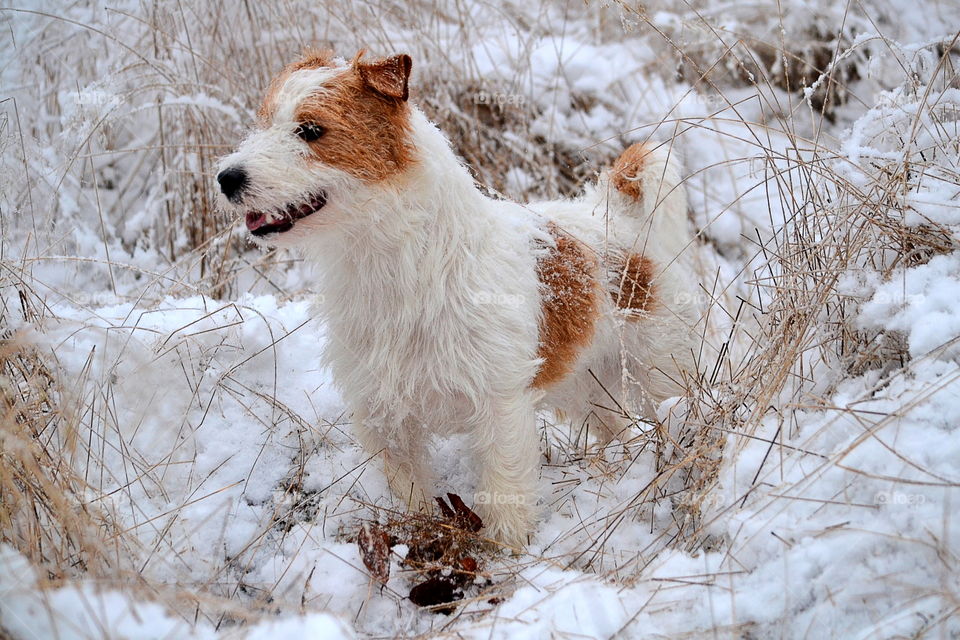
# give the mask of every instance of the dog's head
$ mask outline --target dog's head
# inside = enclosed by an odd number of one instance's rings
[[[247,228],[256,240],[269,245],[292,244],[309,236],[311,231],[341,221],[379,186],[405,170],[411,162],[409,107],[407,103],[411,58],[405,54],[364,63],[362,50],[350,64],[327,53],[312,53],[283,69],[271,84],[259,110],[257,126],[235,152],[220,161],[218,177],[224,210],[245,216]]]

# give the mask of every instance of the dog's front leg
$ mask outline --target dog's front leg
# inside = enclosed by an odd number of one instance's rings
[[[369,422],[366,413],[361,410],[354,410],[354,431],[360,444],[370,456],[380,458],[383,464],[383,470],[392,493],[405,501],[409,510],[429,510],[431,504],[428,491],[431,487],[427,471],[425,443],[419,442],[411,418],[405,418],[395,433],[395,438],[388,438],[383,435],[383,427]]]
[[[480,515],[484,522],[486,534],[514,547],[521,548],[525,545],[536,521],[537,484],[540,458],[534,398],[527,391],[496,401],[486,410],[481,413],[472,430],[473,446],[479,466],[480,481],[475,501]]]

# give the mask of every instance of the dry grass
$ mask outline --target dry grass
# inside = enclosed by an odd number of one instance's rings
[[[37,353],[11,337],[3,342],[0,360],[3,370],[3,393],[2,464],[0,468],[0,538],[22,552],[35,564],[46,568],[50,580],[59,580],[70,575],[90,574],[96,576],[111,573],[114,554],[106,540],[111,537],[110,519],[99,507],[84,500],[85,484],[68,462],[77,447],[78,429],[70,427],[58,407],[58,383]]]
[[[713,236],[710,223],[724,212],[707,210],[698,248],[743,265],[736,278],[723,282],[705,263],[703,295],[711,301],[699,378],[688,379],[689,397],[668,421],[637,425],[634,436],[603,451],[589,448],[588,425],[548,425],[544,432],[549,472],[557,476],[555,507],[570,507],[568,497],[578,485],[603,488],[618,481],[642,454],[653,455],[656,474],[627,500],[586,506],[581,521],[539,557],[506,558],[467,535],[450,542],[448,522],[388,514],[386,529],[395,541],[441,540],[455,551],[410,569],[430,578],[457,562],[465,573],[485,572],[504,596],[521,568],[539,563],[591,571],[627,586],[642,581],[649,558],[669,547],[694,553],[727,548],[730,542],[709,535],[708,526],[738,505],[711,503],[721,463],[761,437],[772,460],[798,451],[784,440],[796,430],[794,410],[825,407],[839,377],[824,386],[819,379],[825,370],[897,372],[910,360],[901,333],[860,329],[853,320],[863,300],[842,293],[837,284],[851,273],[868,270],[883,278],[957,249],[954,233],[937,223],[906,225],[905,194],[926,176],[959,186],[957,168],[944,159],[957,156],[957,116],[924,101],[934,91],[957,86],[956,39],[928,44],[925,75],[904,69],[904,96],[923,106],[880,131],[870,142],[902,144],[902,157],[855,166],[828,136],[829,118],[860,99],[848,90],[871,47],[896,47],[889,42],[852,43],[852,24],[829,34],[819,25],[780,37],[720,31],[711,16],[694,11],[682,25],[700,36],[668,31],[628,6],[597,11],[596,34],[620,32],[620,20],[659,35],[660,62],[676,66],[694,95],[709,95],[718,108],[709,118],[666,117],[648,128],[679,143],[705,130],[740,148],[722,164],[720,171],[759,161],[757,190],[766,190],[771,232],[744,237],[738,257]],[[392,51],[396,38],[383,25],[411,34],[401,44],[425,62],[415,98],[446,132],[487,189],[519,198],[568,196],[616,153],[622,139],[590,145],[549,141],[527,127],[542,107],[528,101],[494,106],[477,95],[519,95],[518,86],[483,82],[475,69],[457,67],[429,44],[442,27],[470,31],[471,15],[424,1],[406,5],[243,3],[242,8],[156,1],[134,16],[110,8],[89,23],[24,9],[4,11],[35,26],[16,54],[36,56],[40,93],[34,105],[4,101],[4,167],[22,185],[1,193],[0,206],[20,213],[26,249],[11,246],[5,216],[0,281],[6,299],[2,327],[16,314],[31,324],[52,319],[44,301],[78,296],[63,283],[46,283],[53,262],[76,277],[146,304],[168,295],[201,294],[228,301],[251,289],[296,297],[283,283],[297,261],[280,254],[253,255],[217,211],[211,188],[216,158],[239,138],[271,73],[305,44]],[[127,587],[183,617],[238,628],[279,611],[309,611],[302,595],[261,590],[243,581],[254,556],[299,525],[319,521],[315,495],[301,486],[311,448],[302,447],[276,497],[270,523],[209,584],[167,585],[147,581],[140,570],[161,544],[149,550],[135,528],[124,528],[102,486],[85,475],[105,463],[89,437],[112,422],[105,379],[61,379],[54,355],[7,331],[0,346],[3,411],[0,433],[0,537],[40,569],[45,589],[85,577]],[[653,512],[666,509],[671,523],[657,531],[656,542],[626,561],[609,549],[624,523],[654,520]],[[65,51],[105,46],[130,58],[119,76],[97,83],[98,69],[77,71],[80,60]],[[275,413],[329,447],[322,434],[343,428],[274,404]],[[66,166],[43,167],[41,152],[23,140],[56,140]],[[753,87],[768,119],[760,123],[741,116],[744,87]],[[227,375],[218,392],[248,402],[269,402]],[[151,268],[126,263],[110,253],[110,246],[159,255]],[[383,512],[344,494],[342,510],[361,520]],[[572,94],[568,112],[582,117],[593,105],[594,96]],[[524,189],[504,179],[506,167],[522,169],[531,179]],[[124,458],[141,477],[162,484],[134,453]],[[64,113],[58,91],[80,91],[75,113]],[[99,248],[71,234],[76,226],[99,230]],[[503,20],[520,32],[531,29],[524,15],[503,11]],[[781,424],[773,439],[757,436],[759,426],[772,415]],[[702,175],[690,177],[692,201],[702,196]],[[57,196],[62,188],[78,196],[78,207]],[[26,117],[42,107],[47,119]],[[104,103],[90,87],[103,89]]]

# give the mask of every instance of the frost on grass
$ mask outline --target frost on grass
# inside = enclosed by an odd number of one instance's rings
[[[6,64],[0,65],[0,391],[0,635],[17,638],[218,637],[274,638],[427,635],[470,637],[952,637],[960,635],[958,484],[960,229],[960,57],[956,3],[699,2],[595,5],[513,2],[245,3],[242,9],[163,0],[106,7],[85,2],[0,10]],[[708,308],[701,378],[689,380],[690,394],[661,405],[656,422],[636,422],[620,442],[598,447],[590,419],[543,415],[542,519],[523,554],[506,554],[448,518],[403,515],[377,465],[355,445],[344,403],[318,364],[326,333],[309,306],[317,286],[308,267],[290,255],[252,251],[234,224],[216,214],[212,165],[249,127],[262,87],[304,44],[414,55],[415,99],[446,132],[486,188],[518,199],[570,195],[631,142],[669,139],[685,165],[700,287],[688,293]],[[437,494],[471,495],[475,482],[460,440],[436,441]]]

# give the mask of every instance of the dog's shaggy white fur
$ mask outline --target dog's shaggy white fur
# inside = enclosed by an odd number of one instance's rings
[[[480,482],[475,501],[490,536],[521,546],[535,524],[539,459],[537,408],[553,407],[574,418],[593,412],[607,441],[629,426],[630,416],[616,404],[650,416],[659,402],[681,392],[684,372],[691,369],[697,312],[692,303],[685,250],[690,243],[684,193],[668,148],[634,144],[579,200],[521,204],[485,197],[440,130],[406,99],[411,60],[406,55],[364,63],[361,53],[351,63],[317,52],[284,69],[270,88],[259,114],[259,125],[235,152],[222,160],[220,179],[226,210],[246,215],[247,226],[262,245],[295,247],[318,266],[319,307],[329,329],[325,360],[352,411],[357,437],[370,454],[382,455],[391,489],[415,506],[427,503],[434,490],[427,453],[433,433],[468,431]]]

